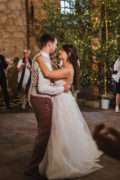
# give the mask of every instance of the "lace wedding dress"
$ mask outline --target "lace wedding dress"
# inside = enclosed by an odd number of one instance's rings
[[[72,96],[71,92],[67,93],[63,93],[54,97],[53,98],[53,113],[51,134],[45,155],[43,160],[39,167],[40,169],[40,173],[44,175],[50,179],[61,179],[78,177],[86,175],[95,171],[103,167],[97,163],[101,154],[102,154],[97,148],[97,147],[93,139],[86,123],[73,96]],[[60,86],[64,84],[64,80],[58,80],[60,81],[56,81],[56,86]]]

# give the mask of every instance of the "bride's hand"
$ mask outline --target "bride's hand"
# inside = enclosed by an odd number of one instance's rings
[[[71,87],[70,84],[64,84],[64,92],[68,93]]]
[[[58,69],[58,66],[56,64],[54,59],[52,60],[51,61],[52,66],[56,69]]]

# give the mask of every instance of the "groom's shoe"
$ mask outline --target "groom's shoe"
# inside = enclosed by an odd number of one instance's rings
[[[31,177],[36,179],[37,180],[47,180],[42,176],[40,175],[39,171],[37,171],[33,169],[26,168],[24,172],[25,175],[31,176]]]

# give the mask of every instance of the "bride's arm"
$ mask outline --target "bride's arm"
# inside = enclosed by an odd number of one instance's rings
[[[37,60],[42,71],[45,77],[51,79],[63,79],[67,77],[68,77],[69,73],[70,75],[70,70],[68,68],[64,68],[59,70],[50,71],[44,62],[43,63],[42,56],[39,56],[37,59]]]

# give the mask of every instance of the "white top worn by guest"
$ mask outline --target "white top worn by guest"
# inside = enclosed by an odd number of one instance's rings
[[[23,86],[27,84],[30,74],[30,70],[26,67],[30,67],[30,65],[28,61],[25,65],[26,66],[25,71],[23,82],[23,84],[22,82]],[[19,71],[18,74],[18,84],[20,82],[21,74],[22,76],[22,71]],[[22,63],[23,59],[20,59],[18,63],[17,68],[20,68],[23,62]]]
[[[52,95],[56,95],[61,93],[64,92],[64,86],[62,86],[58,87],[54,85],[55,84],[50,82],[50,81],[51,80],[44,77],[38,64],[39,63],[34,60],[38,57],[36,56],[38,56],[42,55],[43,59],[43,60],[49,69],[50,70],[51,70],[52,72],[53,68],[51,64],[50,56],[46,53],[42,51],[39,52],[41,53],[39,53],[33,58],[32,73],[32,80],[30,89],[29,94],[30,95],[42,97],[51,98]]]
[[[114,66],[114,71],[117,71],[117,73],[112,75],[112,77],[118,84],[120,77],[120,58],[118,58],[115,63]]]

